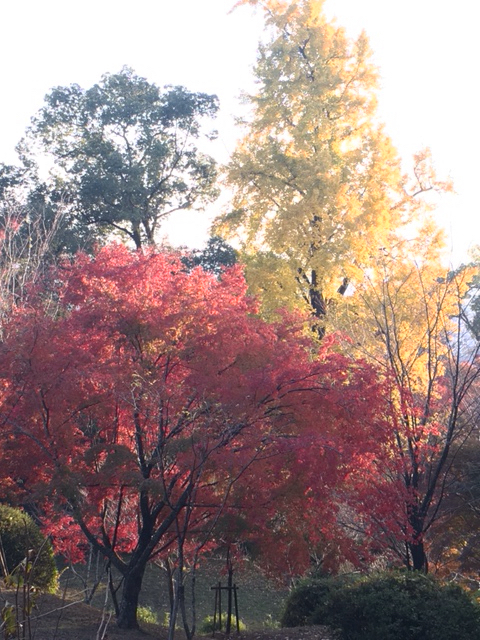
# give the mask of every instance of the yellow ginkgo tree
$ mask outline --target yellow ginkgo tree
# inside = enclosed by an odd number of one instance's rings
[[[255,70],[257,93],[246,97],[251,116],[244,122],[245,132],[226,170],[226,183],[234,191],[230,208],[216,220],[215,231],[241,246],[251,290],[261,296],[266,314],[281,306],[304,306],[313,316],[319,334],[323,335],[329,307],[334,299],[374,264],[378,251],[395,243],[400,232],[418,216],[424,205],[417,195],[449,186],[436,181],[428,152],[421,153],[415,158],[413,178],[404,177],[397,153],[378,118],[376,92],[378,77],[365,33],[354,40],[348,38],[343,29],[328,21],[322,13],[322,2],[310,0],[292,2],[249,0],[238,3],[256,5],[264,11],[266,20],[265,41],[260,45]]]

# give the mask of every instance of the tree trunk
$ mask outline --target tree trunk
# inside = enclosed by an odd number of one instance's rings
[[[424,573],[428,573],[428,563],[423,541],[414,541],[408,544],[411,557],[412,567],[413,571],[419,571]]]
[[[138,223],[134,224],[132,224],[132,229],[131,236],[135,244],[135,246],[136,250],[140,250],[142,247],[142,240],[140,230]]]
[[[409,522],[412,528],[412,539],[407,544],[411,559],[411,568],[409,563],[409,567],[415,571],[419,571],[426,574],[428,571],[428,563],[423,540],[425,523],[425,516],[417,504],[413,504],[409,506]],[[415,482],[413,486],[418,487],[418,482]]]
[[[124,576],[124,580],[117,621],[118,628],[126,629],[138,629],[137,614],[138,601],[145,569],[144,566],[128,573]]]

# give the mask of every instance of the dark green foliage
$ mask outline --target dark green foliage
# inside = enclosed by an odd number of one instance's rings
[[[79,250],[92,252],[99,234],[91,227],[81,222],[72,207],[74,195],[69,193],[65,184],[54,180],[44,181],[40,179],[35,166],[24,157],[24,167],[18,167],[0,164],[0,258],[4,277],[8,268],[16,273],[17,281],[25,282],[34,280],[31,276],[32,272],[52,262],[60,255],[73,254]]]
[[[224,269],[234,265],[237,261],[237,253],[232,247],[219,236],[212,236],[208,241],[204,249],[196,249],[192,251],[187,255],[182,258],[182,261],[188,269],[192,269],[200,265],[204,270],[212,272],[216,275],[220,275]]]
[[[30,175],[32,179],[24,208],[34,220],[38,220],[38,226],[44,235],[48,233],[49,239],[48,248],[50,261],[55,260],[60,256],[73,255],[78,251],[92,253],[99,239],[99,234],[95,226],[85,224],[76,211],[73,205],[76,195],[74,191],[68,191],[74,188],[56,180],[43,182]]]
[[[77,85],[55,88],[45,97],[45,106],[33,120],[26,137],[18,147],[24,162],[34,166],[38,149],[54,164],[49,191],[65,201],[69,218],[75,226],[91,228],[100,240],[113,232],[131,238],[137,247],[155,242],[155,234],[163,219],[178,209],[201,208],[217,196],[215,161],[198,149],[196,142],[202,137],[212,138],[213,133],[203,133],[203,121],[214,117],[218,109],[217,96],[190,92],[182,87],[168,87],[162,91],[126,67],[117,74],[106,74],[99,83],[86,91]]]
[[[417,572],[392,572],[367,577],[348,583],[335,578],[303,583],[293,591],[288,601],[283,620],[295,621],[294,608],[299,607],[300,613],[297,617],[301,624],[324,624],[340,630],[342,640],[475,640],[480,638],[480,607],[457,585],[444,585],[430,577]]]
[[[0,505],[0,534],[8,570],[10,574],[15,571],[28,555],[32,564],[32,572],[29,580],[30,584],[46,591],[54,591],[57,585],[57,572],[51,544],[43,535],[38,527],[29,515],[18,509],[4,505]]]
[[[16,187],[22,183],[23,175],[23,171],[18,167],[11,165],[7,165],[3,163],[0,163],[0,199],[3,199],[8,192]]]
[[[465,307],[465,315],[468,319],[468,323],[473,339],[478,341],[480,338],[480,246],[477,246],[474,251],[474,264],[477,268],[477,272],[473,277],[471,282],[467,301]]]
[[[317,624],[313,622],[313,618],[323,617],[325,619],[328,615],[334,593],[340,589],[343,583],[340,578],[330,577],[307,579],[300,582],[290,594],[287,600],[286,605],[281,618],[281,627],[293,627]],[[318,624],[325,624],[321,622]]]

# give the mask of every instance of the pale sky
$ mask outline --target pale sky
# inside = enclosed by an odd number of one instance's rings
[[[242,89],[251,89],[251,71],[263,20],[249,8],[244,7],[228,15],[233,0],[138,0],[134,3],[120,0],[84,0],[76,3],[65,0],[4,0],[0,9],[0,58],[3,98],[0,104],[0,162],[15,162],[14,147],[21,137],[32,115],[41,107],[44,95],[54,86],[77,83],[86,88],[98,81],[104,72],[118,72],[123,65],[129,65],[140,75],[159,85],[182,84],[191,90],[218,94],[221,104],[221,115],[216,125],[221,135],[212,153],[224,162],[234,147],[236,132],[232,124],[234,115],[241,111],[237,99]],[[480,44],[476,5],[470,0],[405,0],[393,3],[386,0],[325,0],[325,11],[354,36],[363,28],[369,37],[375,62],[381,71],[380,116],[407,166],[411,155],[425,146],[430,146],[439,174],[454,178],[457,196],[444,196],[439,206],[439,221],[449,231],[453,262],[458,262],[470,245],[480,244],[480,204],[477,196],[480,168],[478,153],[480,146],[479,95],[477,83]],[[198,245],[206,236],[209,214],[195,214],[200,224],[193,224],[192,216],[182,212],[168,224],[172,242]],[[209,213],[218,212],[218,204]]]

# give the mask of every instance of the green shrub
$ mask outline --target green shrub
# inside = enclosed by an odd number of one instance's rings
[[[333,599],[331,612],[333,624],[342,629],[344,640],[406,640],[471,640],[480,638],[480,607],[457,585],[443,585],[432,578],[416,572],[383,574],[371,577],[350,588],[338,593]]]
[[[57,586],[57,571],[51,544],[43,535],[33,519],[21,510],[4,505],[0,505],[0,535],[8,571],[12,574],[29,553],[32,570],[27,582],[45,591],[54,591]]]
[[[324,577],[322,578],[310,578],[302,581],[292,590],[287,599],[280,622],[282,627],[295,627],[316,624],[313,620],[313,616],[326,618],[328,617],[333,594],[343,587],[348,582],[346,577]]]
[[[206,616],[203,620],[200,626],[200,633],[204,634],[208,634],[212,633],[219,628],[219,621],[217,616],[216,623],[216,628],[214,629],[214,616]],[[222,622],[222,630],[226,629],[227,618],[227,614],[222,614],[221,618]],[[236,632],[236,617],[232,615],[231,620],[231,630]],[[239,620],[239,627],[240,631],[245,631],[246,627],[245,623],[241,620]]]
[[[158,617],[156,613],[149,607],[143,606],[138,606],[137,611],[137,615],[138,621],[148,624],[158,624]]]
[[[280,623],[278,620],[274,619],[272,615],[268,614],[264,620],[262,624],[263,628],[272,630],[275,629],[279,629],[280,627]]]
[[[308,583],[302,584],[302,590],[288,600],[291,607],[297,602],[302,613],[302,624],[321,624],[328,625],[340,631],[342,640],[480,640],[480,607],[457,585],[444,585],[430,577],[416,572],[391,572],[371,576],[352,582],[342,583],[337,579],[330,579],[322,588],[311,583],[308,593]],[[308,594],[308,606],[301,600],[301,593]]]

